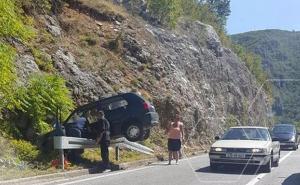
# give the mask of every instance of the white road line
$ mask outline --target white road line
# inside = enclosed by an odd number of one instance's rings
[[[91,180],[98,179],[111,176],[119,175],[121,174],[133,172],[146,169],[151,168],[156,166],[146,166],[144,167],[130,170],[126,170],[121,172],[113,173],[105,175],[97,176],[92,177],[78,180],[64,183],[60,184],[56,184],[59,185],[65,185],[74,184],[82,182]],[[199,158],[208,155],[206,154],[202,154],[202,155],[190,157],[191,158],[187,158],[179,160],[179,161],[183,161],[190,160],[195,158]],[[164,163],[166,162],[162,162],[160,163]]]
[[[280,158],[279,163],[280,163],[284,160],[295,151],[290,151],[289,153],[284,156],[285,157]]]
[[[263,173],[258,175],[249,182],[245,185],[254,185],[258,182],[265,176],[269,173]],[[283,162],[286,158],[290,156],[294,151],[291,151],[279,160],[279,163]]]
[[[145,167],[136,169],[124,171],[115,173],[108,174],[106,175],[96,176],[84,179],[73,181],[65,183],[59,184],[57,185],[65,185],[74,184],[82,182],[91,180],[98,179],[111,176],[119,175],[121,174],[133,172],[146,169],[154,167],[155,166],[147,166]]]
[[[12,179],[13,180],[0,181],[0,184],[5,183],[17,183],[23,181],[23,182],[27,180],[32,180],[44,177],[50,177],[48,178],[55,177],[55,175],[59,175],[62,174],[58,172],[56,173],[48,174],[35,176],[22,178]],[[73,173],[75,172],[79,172],[83,170],[73,170],[75,171],[65,172],[63,173],[66,174]]]

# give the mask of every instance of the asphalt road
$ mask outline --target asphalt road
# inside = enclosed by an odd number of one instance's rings
[[[273,167],[271,173],[260,173],[257,168],[252,167],[244,169],[243,167],[229,167],[221,168],[216,172],[211,172],[209,166],[209,161],[208,154],[181,160],[179,165],[167,165],[167,162],[153,164],[145,167],[135,169],[97,174],[93,174],[70,178],[61,178],[49,180],[42,182],[36,182],[32,181],[30,185],[55,185],[53,184],[62,185],[67,185],[71,184],[78,185],[228,185],[300,185],[300,149],[296,151],[282,151],[279,167]]]

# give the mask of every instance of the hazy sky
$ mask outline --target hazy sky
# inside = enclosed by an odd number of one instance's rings
[[[228,19],[227,26],[227,30],[229,34],[233,34],[256,30],[267,29],[274,29],[291,30],[300,31],[300,0],[231,0],[231,14]]]

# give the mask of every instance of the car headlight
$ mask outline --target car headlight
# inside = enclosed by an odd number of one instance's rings
[[[295,141],[295,136],[292,136],[292,139],[291,137],[289,141]]]
[[[266,149],[258,148],[255,148],[251,149],[251,152],[254,153],[267,153],[267,150]]]
[[[211,151],[216,152],[220,152],[224,151],[224,149],[219,147],[211,147]]]

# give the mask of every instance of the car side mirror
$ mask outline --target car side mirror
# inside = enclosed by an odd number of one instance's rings
[[[279,141],[279,138],[275,137],[274,138],[273,136],[272,141]]]
[[[219,136],[215,136],[215,140],[219,140],[221,138]]]

